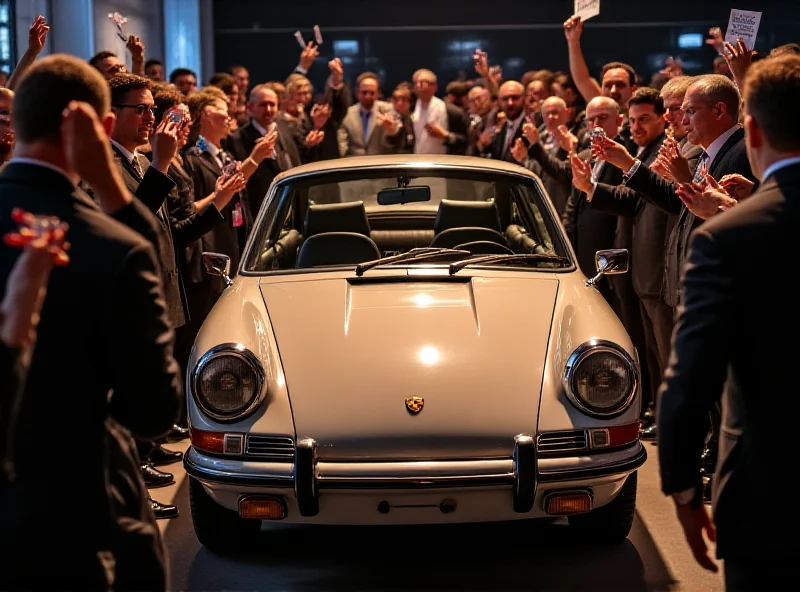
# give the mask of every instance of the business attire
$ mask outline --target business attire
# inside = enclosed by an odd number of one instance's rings
[[[658,446],[663,493],[677,496],[679,504],[700,495],[700,455],[707,432],[706,414],[722,398],[723,418],[713,498],[714,520],[717,531],[717,556],[725,561],[727,590],[782,589],[793,579],[800,548],[784,542],[784,535],[800,529],[800,514],[790,511],[780,512],[778,519],[767,517],[757,501],[764,497],[764,488],[791,465],[796,442],[794,432],[781,428],[781,419],[800,413],[794,376],[796,330],[800,323],[800,309],[793,304],[793,291],[774,288],[794,265],[797,230],[800,226],[800,157],[776,163],[765,171],[763,185],[756,193],[732,209],[708,220],[691,235],[685,267],[682,296],[669,366],[661,390],[658,418]]]
[[[15,208],[56,216],[70,226],[67,237],[71,245],[69,266],[53,269],[38,326],[36,342],[13,436],[16,480],[0,485],[0,552],[5,567],[0,571],[0,589],[22,585],[26,588],[106,589],[102,581],[113,573],[113,556],[131,549],[120,534],[117,518],[123,512],[146,524],[156,525],[139,474],[135,450],[127,459],[126,477],[133,486],[138,509],[114,502],[114,486],[108,474],[121,470],[105,422],[111,418],[138,437],[155,438],[167,432],[174,423],[181,391],[178,367],[172,356],[173,335],[167,315],[155,250],[145,238],[101,212],[95,203],[55,166],[28,159],[12,159],[0,174],[0,234],[12,230],[11,211]],[[53,483],[72,483],[58,489],[59,504],[80,520],[80,536],[71,528],[53,528],[51,514],[41,509],[52,505]],[[45,472],[41,470],[42,459],[52,458],[54,441],[81,451],[79,472],[74,461],[49,463]],[[0,248],[0,290],[5,291],[6,280],[20,251]]]
[[[275,126],[278,136],[275,143],[273,155],[264,159],[253,174],[248,180],[247,187],[247,193],[251,219],[254,221],[270,187],[275,177],[282,172],[300,164],[300,153],[288,125],[285,120],[275,119]],[[235,159],[242,162],[250,156],[258,140],[266,135],[269,131],[252,119],[249,123],[230,136],[228,143],[229,150]]]
[[[341,156],[357,156],[381,154],[386,152],[385,129],[377,120],[379,114],[386,114],[392,111],[391,103],[384,101],[375,101],[370,109],[365,109],[359,102],[349,107],[339,129],[339,141]]]
[[[557,142],[551,141],[546,144],[545,140],[552,140],[552,135],[545,129],[540,137],[541,141],[530,145],[528,149],[528,161],[524,163],[524,166],[539,176],[559,216],[563,215],[570,195],[572,191],[571,178],[571,169],[569,165],[569,154]],[[587,160],[590,156],[584,156]],[[564,174],[569,171],[569,175]]]
[[[627,187],[635,190],[640,196],[669,213],[678,217],[668,237],[665,249],[665,281],[663,295],[664,301],[673,308],[680,303],[680,277],[682,270],[682,264],[691,232],[704,222],[688,210],[676,192],[677,186],[673,183],[665,180],[647,167],[639,167],[630,176],[626,183]],[[727,174],[736,173],[755,181],[747,156],[743,129],[735,125],[716,139],[705,151],[700,147],[689,145],[683,155],[689,160],[690,168],[700,180],[700,172],[704,167],[717,181]]]
[[[523,110],[516,119],[508,121],[498,130],[497,130],[491,143],[484,152],[483,156],[498,160],[503,160],[517,164],[511,152],[511,148],[518,138],[522,137],[523,124],[525,123],[525,114]]]
[[[589,198],[593,208],[621,216],[622,225],[631,224],[630,245],[631,260],[630,271],[633,289],[639,301],[647,348],[645,352],[651,387],[650,391],[645,393],[651,403],[655,402],[658,387],[669,356],[669,346],[673,323],[672,309],[663,302],[661,296],[664,279],[664,245],[675,219],[663,210],[644,200],[632,189],[622,184],[614,186],[598,182]],[[666,135],[662,134],[645,147],[640,147],[638,157],[643,166],[652,164]]]

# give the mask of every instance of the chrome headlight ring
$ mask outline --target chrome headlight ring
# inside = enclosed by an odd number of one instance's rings
[[[192,396],[202,413],[219,422],[231,422],[240,420],[254,412],[266,398],[266,387],[265,372],[261,363],[256,355],[239,343],[225,343],[210,348],[200,359],[192,372]],[[252,372],[256,382],[254,391],[254,395],[249,403],[241,408],[231,413],[222,413],[209,407],[204,401],[201,395],[201,387],[199,383],[203,372],[211,361],[224,356],[230,356],[245,364]]]
[[[583,413],[591,417],[607,419],[620,415],[630,407],[640,386],[641,378],[639,366],[633,358],[620,346],[610,341],[599,339],[592,339],[578,346],[569,357],[566,364],[562,382],[564,390],[571,403]],[[579,396],[576,381],[577,370],[581,364],[592,355],[602,353],[615,355],[625,363],[630,374],[630,385],[628,394],[617,404],[612,408],[600,410],[591,407],[589,403]]]

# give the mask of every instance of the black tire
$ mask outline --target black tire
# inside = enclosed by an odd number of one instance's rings
[[[195,532],[200,543],[212,552],[219,555],[225,555],[250,546],[253,544],[261,528],[261,521],[242,518],[235,512],[222,507],[209,496],[199,481],[189,477],[190,487],[190,500],[192,519]]]
[[[592,544],[615,544],[624,541],[630,532],[634,518],[637,492],[638,472],[634,471],[627,479],[617,496],[609,503],[590,512],[583,514],[577,514],[569,517],[569,524],[573,534],[578,535],[580,539]]]

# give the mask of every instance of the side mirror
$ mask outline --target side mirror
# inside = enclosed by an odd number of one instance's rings
[[[205,270],[209,275],[221,277],[225,280],[226,286],[230,286],[232,283],[230,276],[230,257],[224,254],[209,252],[203,252],[202,257],[203,265]]]
[[[629,269],[629,254],[627,249],[609,249],[596,252],[595,258],[597,275],[591,278],[586,281],[586,286],[589,287],[595,286],[600,279],[605,275],[613,275],[627,273]]]

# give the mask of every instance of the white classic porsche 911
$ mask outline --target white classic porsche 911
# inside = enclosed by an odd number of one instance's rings
[[[194,527],[200,543],[220,554],[248,545],[265,521],[317,524],[374,525],[499,521],[564,516],[585,541],[614,542],[626,538],[633,520],[638,469],[647,456],[639,440],[639,367],[633,346],[617,317],[594,286],[604,275],[628,271],[627,250],[599,251],[597,276],[588,280],[577,268],[575,256],[539,179],[523,168],[486,158],[402,156],[346,158],[298,167],[280,175],[269,189],[233,281],[225,255],[204,253],[206,269],[229,283],[195,340],[187,383],[192,444],[185,458]]]

